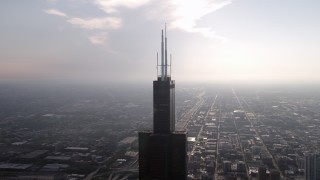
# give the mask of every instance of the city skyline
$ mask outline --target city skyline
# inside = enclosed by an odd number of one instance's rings
[[[97,0],[93,1],[66,1],[54,0],[25,2],[24,1],[1,1],[1,45],[2,52],[0,56],[0,81],[50,81],[85,82],[150,82],[155,75],[156,59],[159,43],[155,37],[159,36],[159,28],[167,22],[167,27],[170,32],[170,45],[167,49],[173,54],[174,78],[180,82],[233,82],[246,83],[250,82],[271,83],[320,83],[320,75],[318,69],[320,64],[318,60],[320,56],[318,31],[320,27],[319,13],[317,9],[320,3],[314,0],[304,2],[295,0],[255,2],[246,0],[181,1],[177,0],[171,1],[132,0],[110,1]],[[174,49],[170,47],[180,47]]]

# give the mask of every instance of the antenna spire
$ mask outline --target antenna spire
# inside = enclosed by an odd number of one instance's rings
[[[165,24],[165,28],[161,30],[161,52],[160,54],[161,58],[161,62],[158,61],[158,52],[157,55],[157,77],[161,79],[161,81],[166,81],[169,76],[170,78],[171,70],[171,61],[169,65],[168,63],[167,44],[166,27],[166,22]],[[158,72],[159,65],[161,70],[159,71]],[[168,67],[170,68],[169,73],[168,71]]]
[[[166,22],[165,25],[165,78],[167,78],[167,66],[168,68],[167,59],[167,43],[166,28]]]
[[[172,74],[172,54],[170,54],[170,77]]]
[[[161,42],[161,80],[164,81],[164,46],[163,35],[163,31],[162,29]]]

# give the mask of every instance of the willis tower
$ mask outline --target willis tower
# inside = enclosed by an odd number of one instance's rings
[[[165,36],[162,29],[161,42],[161,64],[157,64],[157,68],[160,68],[160,72],[157,76],[157,80],[153,81],[153,131],[147,131],[139,132],[139,180],[149,180],[153,179],[162,180],[182,180],[187,179],[187,137],[185,131],[175,131],[175,83],[171,78],[171,73],[167,71],[169,66],[171,72],[171,65],[168,65],[167,60],[167,45],[166,29],[165,28]]]

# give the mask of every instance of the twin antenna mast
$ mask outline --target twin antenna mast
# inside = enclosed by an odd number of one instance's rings
[[[170,53],[170,65],[168,65],[167,56],[167,43],[166,28],[166,24],[165,26],[165,30],[163,35],[163,29],[161,32],[161,64],[159,64],[158,59],[158,52],[157,55],[157,76],[161,78],[162,81],[166,81],[168,76],[169,78],[171,74],[172,57]],[[170,72],[168,75],[168,66],[170,68]],[[159,66],[161,71],[159,76],[159,73]]]

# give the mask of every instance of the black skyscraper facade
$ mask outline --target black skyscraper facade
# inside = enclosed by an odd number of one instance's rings
[[[305,157],[305,180],[320,180],[320,154],[307,154]]]
[[[171,75],[168,71],[169,66],[167,62],[167,43],[166,32],[165,35],[165,42],[164,38],[162,30],[161,53],[161,64],[156,66],[161,69],[158,75],[157,80],[153,82],[153,127],[153,131],[149,131],[139,132],[139,179],[142,180],[159,179],[182,180],[187,178],[187,137],[185,131],[175,131],[175,82],[171,79]]]

